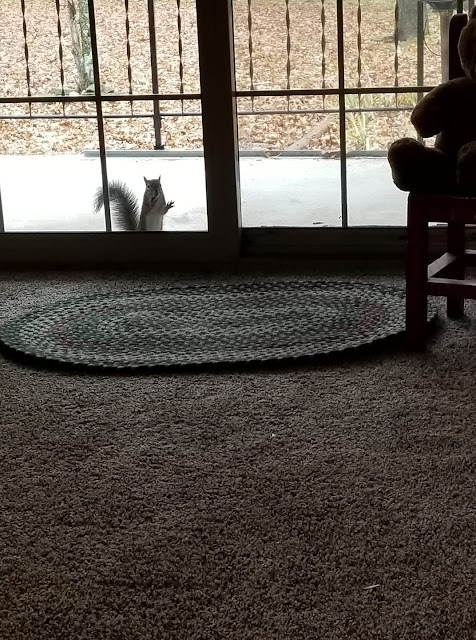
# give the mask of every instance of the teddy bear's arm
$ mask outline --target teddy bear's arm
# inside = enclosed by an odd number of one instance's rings
[[[448,86],[452,83],[446,83],[433,88],[427,95],[423,97],[415,107],[411,116],[411,121],[418,134],[424,138],[430,137],[438,134],[445,126],[452,116],[451,102],[448,99],[450,92],[453,93],[453,88]]]
[[[461,113],[462,106],[466,108],[468,114],[474,111],[474,105],[476,101],[476,83],[467,77],[460,77],[446,82],[434,88],[425,96],[421,99],[412,112],[411,121],[418,133],[424,138],[436,135],[449,126],[454,125],[455,119],[461,117],[456,114]]]

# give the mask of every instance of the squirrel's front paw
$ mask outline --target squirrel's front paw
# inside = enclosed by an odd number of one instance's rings
[[[167,204],[167,210],[173,207],[174,205],[174,201],[169,201]]]

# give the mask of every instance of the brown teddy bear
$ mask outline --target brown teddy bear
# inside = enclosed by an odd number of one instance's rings
[[[405,138],[396,141],[389,147],[388,156],[394,182],[402,191],[476,195],[476,6],[472,9],[467,25],[462,29],[458,44],[459,57],[465,76],[456,78],[437,86],[418,102],[411,115],[411,121],[419,135],[424,138],[437,135],[434,147],[427,147],[415,139]]]

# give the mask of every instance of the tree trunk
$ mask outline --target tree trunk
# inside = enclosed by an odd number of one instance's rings
[[[443,83],[449,80],[449,26],[453,11],[451,10],[440,12],[440,30],[441,52],[441,68],[442,76],[441,80]]]
[[[398,8],[398,21],[396,28],[398,41],[406,41],[417,37],[417,22],[418,4],[419,0],[397,0]],[[423,3],[424,23],[426,22],[427,11],[427,7],[426,3]]]
[[[91,44],[89,22],[88,0],[68,0],[68,5],[69,11],[72,42],[72,51],[78,73],[77,86],[79,92],[85,91],[89,87],[94,84],[94,79],[91,50]]]

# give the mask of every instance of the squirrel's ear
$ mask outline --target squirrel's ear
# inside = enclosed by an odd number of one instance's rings
[[[145,184],[146,184],[147,187],[148,185],[148,181],[145,176],[143,176]]]

